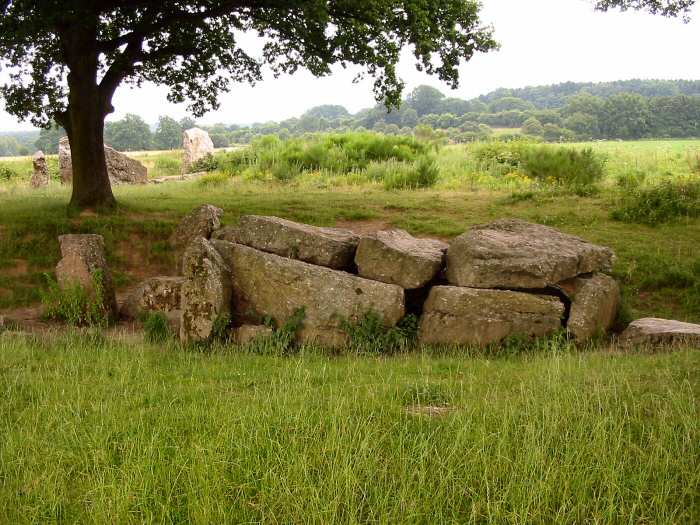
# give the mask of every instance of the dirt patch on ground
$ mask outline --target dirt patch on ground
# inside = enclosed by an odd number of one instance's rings
[[[14,266],[4,267],[0,270],[3,276],[12,277],[23,276],[27,274],[29,266],[27,260],[18,259],[14,259]]]
[[[407,415],[416,416],[443,417],[455,411],[454,407],[443,405],[436,406],[432,405],[413,405],[406,408]]]
[[[388,222],[380,220],[354,221],[343,220],[336,222],[336,227],[349,230],[359,235],[364,235],[374,233],[378,231],[395,229],[395,226]]]

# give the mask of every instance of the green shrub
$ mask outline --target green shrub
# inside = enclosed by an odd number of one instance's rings
[[[581,150],[568,148],[544,146],[526,148],[522,153],[521,162],[521,168],[527,176],[544,183],[573,187],[584,187],[591,186],[603,178],[605,160],[588,148]]]
[[[18,175],[14,170],[7,166],[1,165],[0,166],[0,180],[3,180],[8,181],[13,178],[17,177]]]
[[[304,308],[298,308],[281,327],[276,327],[274,320],[268,317],[262,320],[263,324],[273,329],[272,335],[265,337],[258,337],[245,346],[246,350],[252,353],[264,355],[289,355],[295,350],[298,333],[302,329],[304,320],[306,315]]]
[[[89,293],[79,282],[67,287],[60,287],[54,278],[45,273],[47,288],[41,292],[41,298],[44,309],[44,316],[49,319],[63,321],[74,326],[106,326],[110,320],[110,312],[105,308],[103,277],[101,271],[96,271],[93,275],[93,292]]]
[[[396,169],[387,173],[383,181],[385,189],[389,190],[402,189],[416,189],[432,187],[438,180],[440,171],[438,166],[434,159],[425,156],[420,158],[411,165],[405,165],[400,169]]]
[[[197,184],[202,187],[217,186],[223,185],[230,180],[230,176],[228,174],[221,172],[214,173],[210,173],[201,177],[197,178]]]
[[[146,342],[157,344],[165,342],[172,336],[172,332],[166,316],[163,312],[149,312],[144,318],[143,323]]]
[[[519,169],[521,164],[523,153],[531,144],[523,140],[505,141],[498,140],[489,142],[477,143],[470,148],[471,155],[475,160],[481,170],[489,172],[496,176],[501,176]]]
[[[213,155],[208,154],[194,162],[191,166],[189,170],[191,172],[210,172],[215,170],[219,167],[217,161]]]
[[[619,174],[616,179],[617,186],[626,191],[636,189],[643,185],[646,180],[648,175],[647,172],[640,169],[632,169]]]
[[[349,349],[355,354],[390,354],[405,350],[414,345],[417,337],[418,318],[414,315],[410,314],[394,327],[388,328],[384,325],[379,315],[374,312],[367,312],[360,320],[354,323],[347,320],[342,321],[341,327],[349,335]]]
[[[680,219],[700,217],[700,180],[689,179],[673,181],[666,180],[657,185],[626,192],[621,199],[620,206],[611,213],[613,219],[625,222],[652,225],[669,222]]]

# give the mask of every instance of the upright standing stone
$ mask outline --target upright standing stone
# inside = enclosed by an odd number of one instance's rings
[[[30,182],[31,188],[39,188],[48,185],[49,180],[48,169],[45,156],[42,151],[38,151],[32,156],[33,174]]]
[[[173,233],[170,238],[170,243],[175,253],[176,261],[176,272],[181,273],[182,256],[189,245],[196,239],[200,237],[205,239],[209,239],[214,231],[220,228],[220,220],[223,214],[223,209],[207,204],[203,204],[196,208],[182,219]]]
[[[442,241],[429,239],[419,239],[402,230],[390,230],[377,232],[361,238],[355,257],[359,275],[363,277],[391,284],[396,284],[406,289],[415,289],[423,287],[432,281],[442,269],[444,257],[448,245]]]
[[[228,267],[220,255],[206,239],[199,237],[194,240],[187,249],[183,257],[183,271],[186,279],[181,286],[181,307],[180,340],[185,343],[205,341],[211,338],[217,327],[217,323],[227,326],[231,312],[231,275]]]
[[[56,276],[60,287],[67,288],[77,284],[81,286],[96,299],[98,285],[101,290],[100,295],[103,309],[110,318],[117,318],[117,305],[112,277],[106,260],[103,236],[94,234],[68,234],[59,236],[59,240],[62,257],[56,268]]]
[[[70,146],[68,137],[64,136],[59,139],[59,146],[58,150],[59,162],[59,171],[62,184],[68,184],[72,183],[72,163]]]
[[[190,173],[192,167],[194,163],[203,158],[214,153],[214,145],[208,133],[200,128],[191,128],[183,132],[183,141],[182,174]]]
[[[563,233],[553,228],[516,219],[503,219],[484,225],[475,226],[452,242],[447,253],[447,278],[451,285],[479,288],[530,289],[544,288],[585,273],[610,271],[614,260],[614,253],[608,248],[595,245],[577,237]]]

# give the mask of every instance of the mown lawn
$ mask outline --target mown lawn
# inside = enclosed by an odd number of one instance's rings
[[[332,357],[310,350],[288,357],[256,356],[231,348],[202,353],[75,334],[27,339],[0,334],[0,523],[359,523],[697,523],[700,519],[700,353],[693,349],[661,354],[548,350],[505,358],[456,352],[435,355],[416,353],[391,357]],[[423,415],[416,406],[447,407],[441,415]]]

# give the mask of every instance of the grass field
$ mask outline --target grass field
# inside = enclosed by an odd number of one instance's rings
[[[557,337],[525,351],[497,353],[459,348],[431,352],[421,349],[389,357],[330,355],[320,349],[304,348],[289,356],[256,355],[249,349],[227,346],[203,352],[183,348],[171,341],[159,346],[145,343],[141,334],[66,331],[26,337],[0,331],[0,522],[153,523],[696,523],[700,522],[700,352],[691,348],[661,353],[623,351],[603,341],[580,349]],[[44,278],[59,259],[57,236],[68,231],[103,234],[119,289],[148,276],[169,273],[173,263],[166,240],[179,218],[203,201],[225,208],[224,223],[234,223],[242,213],[271,214],[313,224],[362,228],[399,227],[419,236],[454,237],[473,225],[509,215],[546,224],[614,248],[618,257],[614,272],[623,287],[627,315],[668,317],[700,322],[700,218],[682,215],[652,226],[611,217],[631,188],[627,181],[652,189],[664,181],[693,180],[700,140],[586,144],[607,157],[603,177],[592,192],[546,187],[517,173],[499,172],[475,161],[470,146],[450,146],[436,153],[439,177],[426,189],[390,190],[364,173],[304,172],[283,181],[254,166],[239,173],[216,172],[196,180],[114,189],[121,206],[109,215],[66,213],[69,189],[54,183],[44,190],[28,190],[27,159],[0,161],[21,175],[0,183],[0,310],[38,304]],[[177,152],[139,153],[154,177],[180,172]]]

